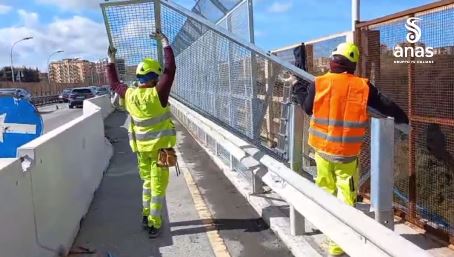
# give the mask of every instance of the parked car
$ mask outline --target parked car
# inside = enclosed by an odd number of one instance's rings
[[[98,89],[98,87],[96,86],[89,86],[88,89],[89,87],[96,96],[96,93]]]
[[[95,95],[91,88],[85,87],[83,88],[74,88],[69,95],[68,102],[69,108],[80,107],[84,106],[83,105],[83,101],[86,99],[93,98]]]
[[[102,87],[98,87],[96,91],[96,95],[99,96],[104,95],[108,95],[110,94],[110,90],[108,88]]]
[[[69,89],[65,89],[61,92],[63,93],[60,93],[59,98],[59,102],[61,103],[66,102],[64,103],[68,102],[68,99],[70,94],[72,90],[71,88],[67,88]]]
[[[30,93],[26,90],[22,88],[0,88],[0,95],[8,95],[13,96],[17,98],[24,98],[30,101],[31,101],[31,93]]]

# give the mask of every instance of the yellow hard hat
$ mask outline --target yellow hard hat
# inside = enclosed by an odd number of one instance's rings
[[[138,64],[136,71],[136,75],[145,75],[151,72],[152,72],[158,75],[161,75],[162,71],[161,64],[160,66],[159,62],[151,58],[146,58],[141,62]]]
[[[332,56],[336,55],[340,55],[345,57],[352,62],[357,63],[359,60],[359,55],[360,55],[358,47],[355,44],[351,43],[341,43],[334,49],[331,55]]]

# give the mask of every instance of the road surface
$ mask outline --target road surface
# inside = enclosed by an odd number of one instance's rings
[[[40,112],[43,119],[44,125],[44,133],[46,133],[82,115],[82,109],[80,108],[73,109],[69,109],[67,104],[55,104],[37,108]]]

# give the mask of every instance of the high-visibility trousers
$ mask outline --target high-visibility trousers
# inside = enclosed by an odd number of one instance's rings
[[[315,155],[315,159],[317,170],[316,184],[327,192],[335,196],[348,205],[353,206],[355,205],[357,197],[357,191],[359,174],[358,167],[358,160],[347,163],[332,162],[325,159],[316,153]],[[331,240],[330,239],[328,252],[332,255],[339,255],[344,253],[340,247]]]
[[[162,219],[161,215],[165,199],[165,195],[169,180],[169,171],[168,167],[157,167],[158,150],[151,152],[138,152],[137,156],[138,160],[140,178],[143,180],[143,189],[142,200],[143,206],[142,215],[148,217],[148,226],[152,226],[156,228],[160,228],[162,224]]]

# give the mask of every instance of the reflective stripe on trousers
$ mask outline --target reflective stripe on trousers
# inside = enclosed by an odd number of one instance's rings
[[[134,132],[136,133],[130,132],[128,135],[130,140],[134,140],[134,136],[137,141],[144,141],[157,139],[166,136],[175,136],[176,134],[176,130],[174,129],[166,129],[168,130],[163,130],[159,131],[142,133]]]

